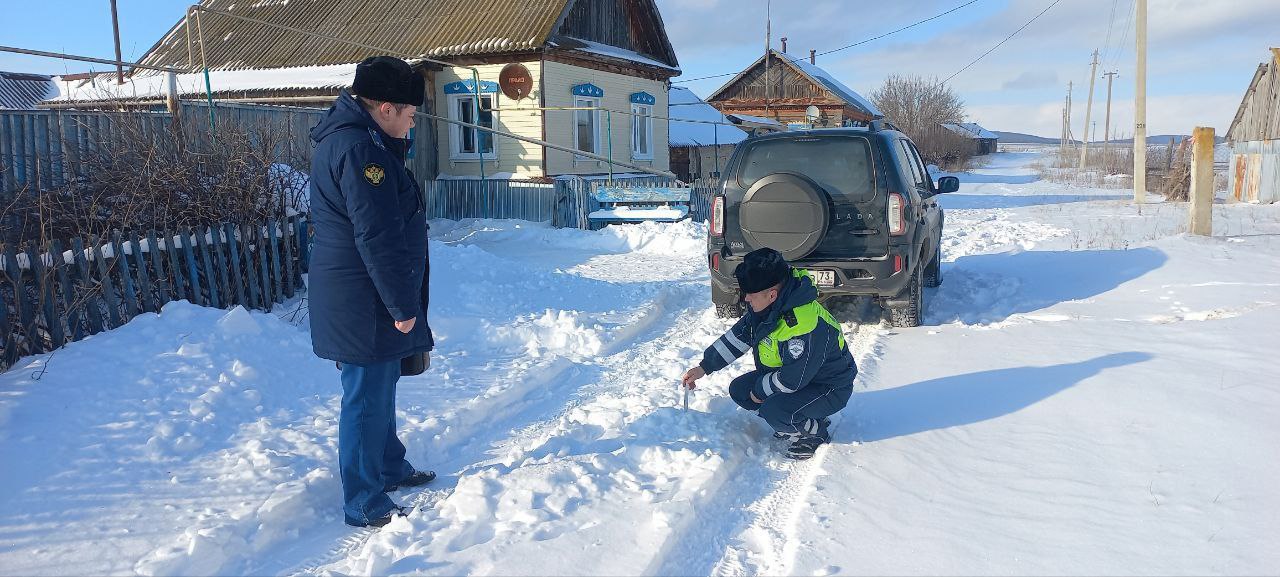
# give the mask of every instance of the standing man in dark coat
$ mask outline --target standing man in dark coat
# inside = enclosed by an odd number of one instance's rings
[[[406,449],[396,435],[395,398],[402,358],[432,350],[434,340],[427,324],[429,267],[424,202],[418,184],[404,165],[416,109],[424,100],[424,78],[402,60],[385,56],[368,58],[357,66],[352,93],[344,90],[322,121],[310,131],[315,144],[310,182],[314,240],[309,277],[309,306],[314,353],[340,364],[343,390],[339,428],[339,461],[346,523],[357,527],[386,525],[394,515],[408,513],[386,494],[403,486],[423,485],[434,478],[434,472],[416,470],[405,458]]]

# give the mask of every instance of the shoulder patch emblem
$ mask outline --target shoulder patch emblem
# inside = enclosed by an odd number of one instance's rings
[[[804,354],[805,348],[805,344],[803,340],[799,338],[793,338],[787,342],[788,351],[793,358],[794,359],[798,359]]]
[[[370,163],[365,165],[364,170],[364,177],[372,186],[379,186],[385,178],[385,170],[379,165],[375,163]]]

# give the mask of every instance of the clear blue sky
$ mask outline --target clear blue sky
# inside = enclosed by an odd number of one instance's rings
[[[1106,68],[1118,71],[1112,120],[1115,130],[1125,135],[1132,132],[1133,59],[1132,0],[1064,0],[1015,38],[951,82],[967,104],[970,117],[990,128],[1056,136],[1068,81],[1075,81],[1075,133],[1082,132],[1091,50],[1105,51]],[[1224,133],[1257,64],[1267,58],[1269,45],[1279,44],[1280,15],[1273,0],[1150,0],[1149,132],[1154,133],[1188,133],[1196,124],[1214,126]],[[1048,6],[1052,0],[980,0],[974,4],[920,27],[859,47],[820,57],[818,63],[858,91],[868,95],[890,74],[916,74],[946,78]],[[764,51],[765,0],[657,0],[684,72],[683,79],[739,71]],[[804,2],[777,0],[773,10],[774,46],[787,35],[791,54],[806,57],[810,48],[825,51],[856,42],[964,4],[968,0],[808,0]],[[112,45],[109,0],[7,0],[0,44],[111,58]],[[124,59],[138,58],[181,17],[189,3],[173,0],[119,0]],[[0,53],[0,70],[58,73],[108,68]],[[727,81],[727,77],[682,84],[705,96]],[[1099,77],[1094,112],[1100,131],[1106,81]]]

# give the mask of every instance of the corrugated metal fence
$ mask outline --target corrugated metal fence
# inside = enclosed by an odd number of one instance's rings
[[[1266,140],[1262,141],[1240,142],[1232,144],[1232,157],[1228,169],[1230,194],[1238,201],[1267,203],[1280,202],[1280,140]]]
[[[459,179],[429,181],[424,188],[430,218],[458,219],[473,218],[516,219],[550,223],[555,227],[589,229],[592,225],[586,215],[599,208],[594,196],[594,190],[607,181],[570,176],[558,178],[551,184],[526,181]],[[709,216],[711,198],[718,183],[712,179],[700,179],[691,184],[681,183],[658,177],[643,177],[613,181],[638,186],[686,187],[691,189],[690,217],[699,223]]]

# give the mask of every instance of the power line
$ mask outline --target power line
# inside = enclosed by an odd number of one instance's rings
[[[1108,26],[1106,36],[1103,45],[1102,60],[1106,63],[1111,50],[1111,39],[1115,23],[1116,11],[1119,0],[1112,0],[1112,5],[1108,21]]]
[[[980,1],[981,0],[970,0],[946,11],[933,16],[913,23],[895,30],[845,46],[819,53],[816,55],[826,55],[869,43],[906,30],[910,29],[954,12]],[[684,83],[737,75],[740,71],[726,73],[673,81],[675,83]],[[797,62],[804,58],[790,58],[790,62]]]
[[[864,40],[845,46],[831,50],[819,53],[816,55],[825,55],[841,51],[874,41],[920,25],[957,11],[963,8],[978,2],[980,0],[971,0],[944,12],[931,17],[869,39]]]
[[[941,82],[944,84],[960,74],[993,52],[1009,40],[1025,29],[1053,7],[1057,5],[1062,0],[1054,0],[1052,3],[1022,26],[984,53]]]
[[[1128,47],[1128,42],[1134,22],[1134,14],[1136,7],[1136,1],[1131,0],[1128,15],[1118,47],[1117,51],[1112,54],[1107,68],[1114,69],[1119,60],[1126,54]]]

